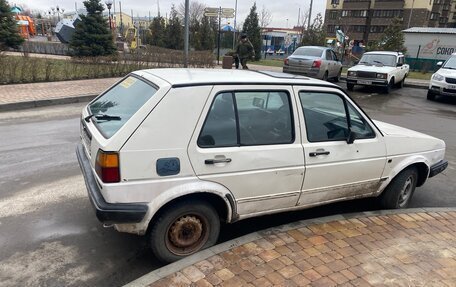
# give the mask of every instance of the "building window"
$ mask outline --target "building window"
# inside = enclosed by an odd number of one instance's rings
[[[435,20],[439,19],[440,14],[438,13],[434,13],[434,12],[430,14],[430,18],[431,20]]]
[[[334,33],[335,31],[335,26],[333,25],[328,25],[327,28],[327,32],[330,33]]]
[[[337,11],[330,11],[329,14],[329,19],[337,19],[339,15],[339,12]]]
[[[401,10],[374,10],[373,13],[373,17],[382,18],[402,18],[403,16],[403,11]]]
[[[366,10],[343,10],[342,13],[342,17],[367,17],[368,11]]]
[[[447,22],[447,18],[445,17],[440,17],[439,19],[439,23],[443,24]]]
[[[331,5],[339,5],[339,0],[331,0]]]
[[[362,33],[366,31],[366,26],[364,25],[353,25],[352,28],[352,32],[355,32]]]
[[[387,26],[371,26],[370,28],[370,32],[373,33],[383,33]]]

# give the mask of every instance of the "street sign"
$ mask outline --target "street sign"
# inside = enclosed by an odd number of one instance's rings
[[[222,8],[222,14],[234,14],[235,10],[232,8]]]
[[[234,13],[226,13],[222,11],[221,16],[224,18],[234,18]]]
[[[217,13],[219,12],[219,8],[214,8],[208,7],[204,9],[204,12],[207,13]]]
[[[218,17],[218,13],[216,12],[217,13],[206,12],[205,11],[204,16],[209,17]]]

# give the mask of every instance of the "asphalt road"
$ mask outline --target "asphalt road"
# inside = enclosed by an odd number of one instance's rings
[[[147,249],[143,237],[119,233],[111,229],[104,229],[97,220],[89,203],[74,151],[79,131],[78,116],[82,107],[78,104],[4,113],[0,114],[0,286],[120,286],[160,266]],[[456,206],[456,99],[444,99],[434,102],[426,101],[425,90],[405,88],[387,95],[377,94],[375,90],[363,89],[350,93],[372,118],[392,123],[423,132],[444,139],[447,144],[447,155],[450,165],[445,172],[430,180],[422,187],[418,188],[410,207],[431,207]],[[377,208],[374,200],[359,200],[300,211],[246,220],[223,227],[221,237],[222,241],[265,228],[302,219],[341,213],[370,210]]]

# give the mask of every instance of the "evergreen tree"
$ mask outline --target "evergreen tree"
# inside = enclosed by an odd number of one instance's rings
[[[151,37],[149,41],[148,40],[148,44],[153,45],[151,46],[165,47],[165,19],[162,17],[155,17],[152,22],[150,26],[151,33]]]
[[[107,20],[103,17],[102,13],[104,9],[99,0],[88,0],[83,2],[87,11],[87,15],[80,15],[81,21],[76,25],[74,34],[70,42],[70,48],[72,49],[75,56],[102,56],[111,55],[116,52],[111,31],[110,32]]]
[[[301,44],[305,46],[324,46],[325,44],[325,39],[326,35],[323,23],[323,19],[321,13],[318,13],[312,22],[310,26],[305,30],[303,32]]]
[[[171,8],[170,16],[168,24],[166,27],[166,31],[165,46],[166,48],[178,50],[183,49],[184,40],[183,37],[183,27],[176,10],[174,4]]]
[[[245,21],[243,27],[243,33],[245,33],[252,44],[254,48],[255,52],[255,59],[258,60],[261,58],[261,45],[262,47],[261,30],[259,24],[259,19],[257,11],[256,3],[255,1],[252,7],[251,6],[250,12]]]
[[[379,41],[373,45],[376,50],[395,51],[399,51],[405,53],[407,49],[404,45],[404,35],[402,31],[403,29],[403,21],[398,18],[394,18],[389,26],[385,30]]]
[[[214,49],[215,45],[215,41],[214,32],[212,28],[208,17],[204,16],[201,21],[200,33],[201,35],[200,41],[201,45],[201,50],[208,50],[212,51]]]
[[[23,43],[24,39],[20,36],[15,19],[14,20],[14,15],[11,11],[11,8],[5,0],[0,0],[0,51],[5,50],[8,48],[17,48]]]
[[[190,36],[189,43],[190,41],[190,46],[194,48],[196,50],[201,50],[201,38],[203,35],[201,34],[200,27],[200,22],[198,21],[199,20],[195,18],[190,20],[189,31]]]

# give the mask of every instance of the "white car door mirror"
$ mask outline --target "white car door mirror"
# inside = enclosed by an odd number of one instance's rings
[[[437,62],[436,66],[439,68],[442,67],[443,63],[443,61],[438,61],[440,62]]]

